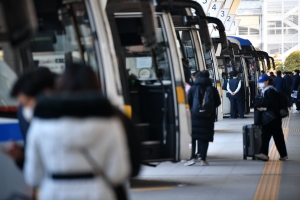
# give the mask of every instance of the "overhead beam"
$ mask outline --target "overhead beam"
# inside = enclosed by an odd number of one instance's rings
[[[231,5],[229,14],[236,14],[236,10],[237,11],[240,4],[241,0],[235,0],[231,3],[233,4]]]

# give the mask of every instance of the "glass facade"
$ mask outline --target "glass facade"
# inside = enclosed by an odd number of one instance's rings
[[[261,21],[262,9],[262,4],[261,0],[242,0],[240,3],[238,10],[237,10],[235,19],[240,19],[240,23],[237,31],[236,34],[239,37],[245,38],[250,40],[254,46],[261,49],[262,48],[262,44],[261,39],[262,31],[261,27],[262,25]]]
[[[272,55],[276,54],[279,55],[278,60],[284,61],[287,56],[294,51],[299,49],[299,23],[298,25],[300,3],[299,0],[265,0],[263,4],[264,12],[263,18],[263,22],[266,26],[266,31],[263,36],[264,44],[263,49]]]
[[[248,39],[253,43],[255,47],[259,47],[263,50],[267,52],[272,56],[277,55],[277,60],[284,61],[289,54],[294,51],[300,49],[299,22],[298,23],[299,16],[300,4],[300,0],[263,0],[265,1],[257,0],[242,0],[236,14],[236,19],[241,19],[236,35]]]

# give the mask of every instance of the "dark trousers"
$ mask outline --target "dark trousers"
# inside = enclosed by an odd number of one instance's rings
[[[300,108],[300,102],[295,98],[293,98],[293,100],[296,106],[296,110],[298,110],[299,112]]]
[[[288,94],[289,105],[290,103],[289,107],[292,107],[293,105],[293,99],[290,94],[289,96]]]
[[[240,117],[244,117],[244,103],[243,98],[239,95],[235,96],[231,96],[230,100],[231,102],[231,118],[235,118],[237,117],[236,112],[237,114],[237,110],[235,109],[238,109],[238,112]]]
[[[198,141],[198,153],[200,153],[201,160],[206,160],[207,154],[209,143],[209,141],[205,140],[203,140],[192,139],[192,144],[191,159],[194,159],[195,158],[196,144],[196,140]]]
[[[261,136],[262,140],[261,153],[268,155],[269,149],[269,143],[272,135],[277,149],[281,157],[287,156],[287,152],[282,129],[282,121],[280,118],[276,118],[276,119],[270,122],[269,124],[265,125],[262,126],[262,134]]]

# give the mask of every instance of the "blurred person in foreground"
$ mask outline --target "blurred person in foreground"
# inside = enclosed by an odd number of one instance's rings
[[[95,74],[90,67],[79,65],[73,65],[68,67],[65,72],[59,80],[57,87],[58,93],[50,96],[40,98],[37,104],[28,134],[28,142],[26,150],[26,158],[24,172],[27,183],[34,187],[39,186],[40,190],[39,199],[76,199],[80,200],[87,199],[97,199],[112,200],[116,199],[120,195],[115,193],[116,186],[125,184],[130,175],[130,164],[126,136],[123,125],[114,108],[110,103],[100,92],[100,86]]]
[[[55,76],[48,68],[40,67],[32,71],[22,74],[18,79],[14,85],[11,92],[11,96],[17,99],[20,104],[18,110],[17,115],[19,122],[21,132],[23,137],[24,143],[24,148],[26,147],[27,135],[27,131],[33,116],[33,111],[36,105],[37,97],[42,94],[49,94],[53,89],[55,81]],[[5,153],[11,157],[15,161],[19,168],[23,168],[24,160],[24,149],[14,142],[10,142],[8,146],[5,150]]]

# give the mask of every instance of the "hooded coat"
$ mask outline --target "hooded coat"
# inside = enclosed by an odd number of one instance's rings
[[[194,84],[191,88],[188,95],[188,101],[191,109],[192,107],[194,102],[193,101],[195,93],[197,92],[199,87],[202,91],[206,91],[206,96],[204,106],[205,104],[205,116],[202,117],[196,116],[192,113],[192,137],[195,139],[211,141],[213,141],[215,116],[216,115],[215,111],[215,107],[213,89],[212,83],[210,79],[209,78],[199,77],[201,78],[197,78]],[[199,99],[199,102],[202,102],[202,99]]]

